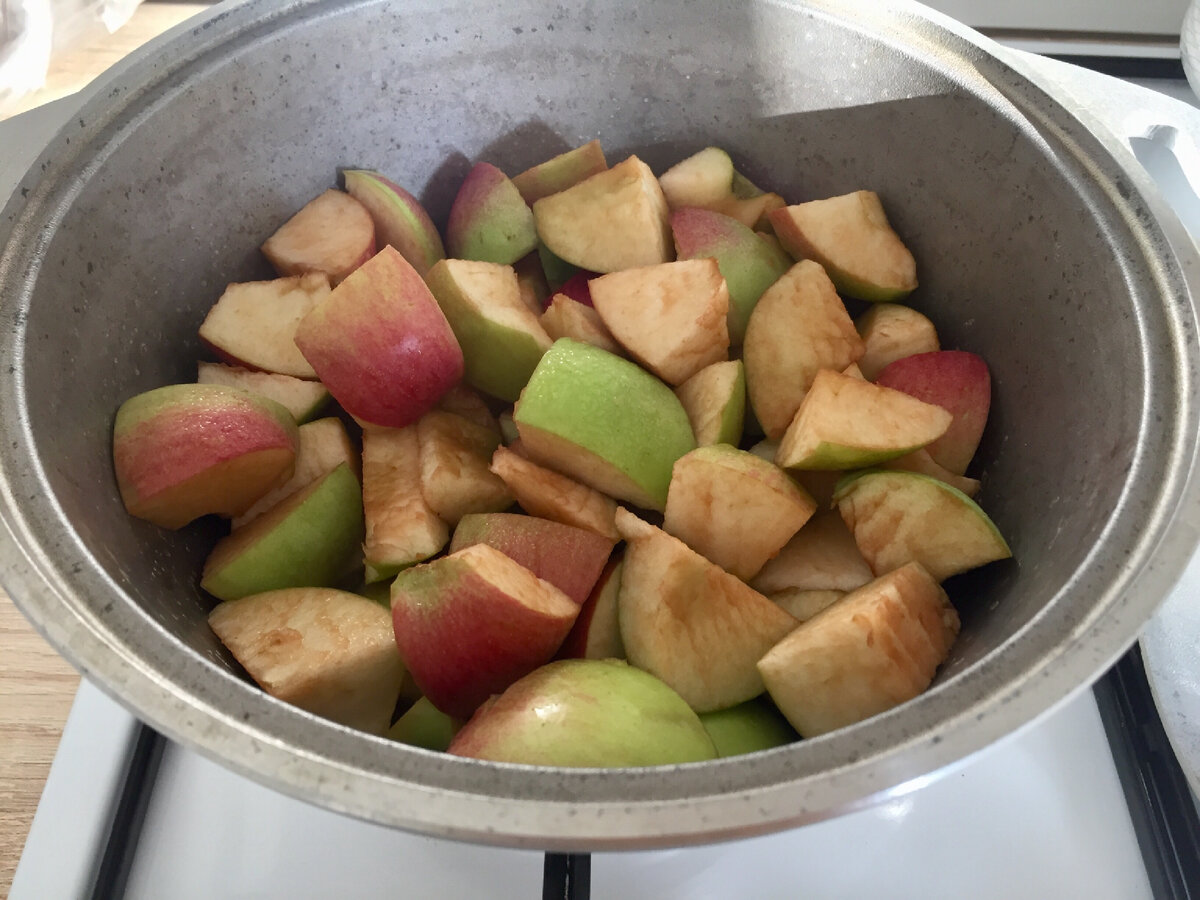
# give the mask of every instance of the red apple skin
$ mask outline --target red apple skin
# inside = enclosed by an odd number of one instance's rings
[[[488,163],[476,163],[466,177],[453,203],[448,217],[445,235],[446,250],[452,258],[486,261],[504,265],[511,265],[537,248],[537,236],[532,212],[511,180],[498,168]]]
[[[391,595],[394,631],[399,652],[418,687],[435,707],[454,718],[466,719],[487,699],[551,659],[569,631],[579,610],[575,602],[494,548],[480,544],[402,572],[392,584]],[[506,591],[481,574],[481,561],[489,567],[507,568],[508,576],[534,582],[547,602],[540,609],[528,603],[527,591]]]
[[[417,198],[402,187],[379,173],[365,170],[345,170],[343,175],[348,193],[360,202],[370,213],[375,224],[376,244],[394,246],[413,266],[423,276],[434,263],[445,257],[444,246],[436,227]]]
[[[484,513],[464,516],[457,526],[449,548],[450,554],[481,542],[500,551],[531,571],[538,577],[554,585],[578,605],[584,604],[601,574],[615,545],[614,540],[589,530],[532,516],[507,513]]]
[[[588,282],[592,277],[597,277],[595,273],[580,271],[563,283],[556,293],[561,293],[589,307],[594,307],[591,296]]]
[[[965,351],[939,350],[906,357],[890,363],[877,375],[876,384],[901,391],[925,402],[941,406],[955,417],[946,433],[925,448],[935,462],[957,475],[963,475],[975,454],[988,418],[991,397],[990,376],[987,364],[979,355]]]
[[[592,591],[583,604],[572,628],[555,657],[561,659],[601,659],[612,658],[625,659],[625,654],[616,617],[615,592],[619,586],[621,557],[610,560],[603,570]],[[607,598],[610,602],[606,610],[599,612],[600,600],[606,591],[614,595]],[[608,621],[599,621],[597,617],[598,610],[601,617],[608,616]]]
[[[366,423],[397,428],[411,424],[435,406],[442,395],[462,379],[464,358],[449,323],[420,275],[394,247],[387,246],[335,288],[330,296],[301,320],[296,333],[296,344],[332,395],[352,416]]]

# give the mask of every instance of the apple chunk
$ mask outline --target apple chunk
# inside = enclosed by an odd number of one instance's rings
[[[486,162],[479,162],[469,172],[453,202],[446,227],[446,245],[450,255],[458,259],[488,262],[503,265],[510,265],[536,249],[538,237],[531,211],[515,185],[500,169]]]
[[[439,232],[420,202],[409,192],[378,172],[363,170],[343,170],[343,176],[347,192],[364,206],[374,222],[377,245],[394,247],[423,276],[434,263],[446,256]]]
[[[597,491],[556,472],[533,463],[508,448],[498,448],[493,455],[491,468],[505,483],[521,507],[531,515],[592,531],[616,541],[618,537],[614,523],[616,504],[612,499]]]
[[[917,287],[916,268],[913,256],[889,224],[878,195],[870,191],[859,191],[850,194],[786,207],[770,212],[769,219],[784,248],[797,259],[812,259],[823,266],[841,294],[867,301],[882,302],[900,300]]]
[[[692,208],[710,209],[731,196],[735,172],[732,160],[727,152],[717,147],[707,147],[668,169],[659,179],[664,194],[671,209]]]
[[[525,201],[532,206],[537,200],[570,188],[589,177],[607,169],[607,163],[599,141],[593,140],[583,145],[530,168],[511,179]]]
[[[822,369],[843,370],[862,356],[864,346],[832,283],[819,265],[810,261],[802,261],[791,268],[763,294],[750,317],[743,350],[748,394],[751,405],[768,438],[778,440],[783,436],[818,372]]]
[[[398,742],[440,752],[446,751],[462,723],[437,709],[427,698],[422,696],[405,712],[387,732],[387,737]]]
[[[886,366],[895,360],[914,355],[938,350],[940,346],[935,327],[929,319],[910,307],[892,303],[880,303],[872,306],[855,321],[856,327],[863,340],[866,349],[858,364],[864,377],[873,381]]]
[[[697,259],[628,269],[599,277],[588,282],[594,307],[613,336],[644,366],[670,384],[679,385],[707,365],[727,359],[729,344],[728,323],[729,293],[716,261],[712,259]]]
[[[578,613],[578,606],[563,593],[498,550],[480,543],[434,561],[407,570],[398,575],[390,590],[396,643],[418,687],[436,708],[456,718],[467,718],[482,702],[550,659],[566,635]]]
[[[619,592],[623,557],[619,556],[609,560],[590,594],[582,605],[572,629],[558,651],[558,658],[624,659],[626,654],[621,638],[618,616]]]
[[[500,433],[479,426],[457,415],[436,410],[425,415],[417,424],[421,470],[421,490],[426,502],[436,515],[452,527],[464,516],[471,513],[498,512],[512,505],[513,498],[502,480],[489,470],[492,455],[500,444]]]
[[[616,341],[596,310],[562,293],[556,293],[539,320],[543,328],[552,340],[567,338],[590,344],[613,354],[624,355],[624,350]]]
[[[811,517],[816,508],[814,500],[776,465],[727,445],[715,445],[691,451],[676,462],[670,484],[663,527],[666,532],[678,538],[706,558],[745,581],[753,577]]]
[[[464,357],[449,323],[422,278],[395,248],[387,246],[345,280],[300,321],[295,337],[296,344],[338,402],[361,422],[390,427],[402,427],[416,421],[436,404],[441,396],[461,379]]]
[[[281,276],[296,275],[311,272],[322,272],[335,285],[376,253],[374,223],[367,209],[349,194],[333,189],[324,192],[308,203],[266,241],[260,249]]]
[[[835,590],[844,592],[857,589],[874,578],[873,572],[859,550],[853,536],[836,510],[826,510],[812,517],[776,556],[766,564],[750,583],[757,590],[773,598],[778,592],[800,590]]]
[[[558,257],[580,268],[596,272],[612,272],[628,268],[666,262],[673,258],[667,203],[659,183],[648,166],[634,156],[565,190],[538,200],[532,205],[538,235],[547,248]]]
[[[299,425],[312,418],[329,400],[329,393],[322,384],[276,373],[258,371],[217,363],[199,362],[197,384],[217,384],[242,389],[275,401],[285,407]]]
[[[630,662],[656,675],[673,688],[699,713],[725,708],[758,696],[765,688],[755,663],[798,623],[791,615],[675,538],[620,508],[617,514],[617,528],[628,543],[618,597],[621,635]]]
[[[171,385],[140,394],[124,402],[116,414],[113,436],[113,462],[119,490],[127,512],[166,528],[177,529],[205,514],[239,515],[279,483],[290,478],[298,449],[297,427],[289,412],[273,401],[230,387],[214,385]]]
[[[209,625],[251,677],[270,695],[345,726],[381,735],[388,727],[406,673],[395,644],[388,610],[358,595],[326,588],[299,587],[262,593],[218,604],[209,615]]]
[[[740,442],[744,426],[746,390],[743,364],[740,359],[714,363],[702,369],[678,387],[675,392],[688,416],[698,445],[728,444],[736,445]]]
[[[767,595],[769,599],[791,614],[800,622],[807,621],[842,598],[846,592],[835,590],[809,590],[793,589]]]
[[[230,284],[207,315],[199,330],[200,339],[226,360],[257,370],[277,373],[303,379],[316,379],[316,372],[297,347],[295,339],[298,326],[302,319],[330,296],[329,282],[324,274],[311,274],[260,282]]]
[[[705,729],[713,740],[720,757],[730,757],[772,748],[796,741],[798,736],[792,727],[768,698],[760,697],[727,709],[706,713],[700,717]]]

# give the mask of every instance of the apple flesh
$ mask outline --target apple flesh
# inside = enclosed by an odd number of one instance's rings
[[[525,201],[531,206],[540,199],[570,188],[589,177],[607,169],[607,163],[599,141],[594,140],[530,168],[511,179]]]
[[[733,195],[734,166],[728,152],[716,147],[707,147],[668,169],[659,179],[663,193],[671,209],[694,208],[711,209]]]
[[[618,616],[619,591],[623,559],[618,557],[609,560],[588,597],[584,602],[571,630],[558,651],[558,658],[615,659],[624,659],[626,655],[620,632]]]
[[[177,529],[206,514],[240,515],[266,493],[293,474],[299,440],[296,425],[289,412],[274,401],[234,388],[216,385],[171,385],[140,394],[124,402],[116,414],[113,435],[113,462],[119,490],[127,512],[165,528]]]
[[[342,174],[348,194],[358,200],[368,212],[374,222],[376,242],[379,247],[391,245],[423,276],[434,263],[446,256],[443,243],[436,227],[419,201],[409,192],[380,173],[367,170],[344,170]]]
[[[209,613],[209,625],[246,671],[270,695],[319,716],[359,730],[381,735],[387,729],[406,673],[395,645],[388,610],[358,595],[326,588],[300,587],[268,592],[222,602]]]
[[[737,445],[741,440],[744,424],[746,390],[743,364],[740,359],[714,363],[705,367],[675,389],[675,393],[688,416],[697,444],[701,447],[716,444]]]
[[[281,588],[332,585],[344,574],[358,551],[363,537],[363,508],[359,483],[348,466],[343,464],[281,502],[251,522],[218,542],[204,564],[200,587],[220,600],[230,600]]]
[[[916,472],[944,482],[969,497],[974,498],[980,489],[980,482],[976,479],[956,474],[938,464],[930,455],[926,447],[884,462],[881,468]]]
[[[305,316],[296,330],[295,343],[337,401],[360,422],[391,427],[407,426],[434,407],[442,395],[460,380],[463,372],[463,355],[449,323],[420,275],[393,247],[387,246],[340,284],[326,299]]]
[[[719,757],[723,758],[761,751],[797,741],[799,736],[770,700],[763,696],[727,709],[704,713],[699,718],[715,746]]]
[[[872,570],[860,552],[853,536],[837,511],[828,509],[815,515],[801,528],[776,557],[768,562],[750,583],[758,591],[772,597],[783,591],[835,590],[844,592],[857,589],[875,578]]]
[[[534,460],[611,496],[650,509],[664,509],[672,466],[679,457],[696,447],[688,417],[669,387],[633,363],[586,344],[562,338],[543,357],[515,407],[514,416],[524,450]]]
[[[814,590],[793,589],[767,595],[770,600],[792,615],[800,622],[807,621],[832,605],[845,596],[846,592],[835,590]]]
[[[307,381],[281,374],[249,370],[245,368],[217,363],[199,362],[197,384],[217,384],[241,389],[270,399],[284,406],[298,423],[302,425],[314,416],[329,401],[329,392],[320,382]]]
[[[477,425],[455,414],[434,410],[424,416],[417,425],[421,472],[421,492],[430,509],[448,525],[454,526],[466,515],[473,513],[500,512],[512,505],[513,499],[504,482],[489,469],[491,456],[500,444],[500,433]]]
[[[454,736],[461,727],[462,723],[437,709],[427,698],[422,696],[403,714],[387,732],[387,737],[398,742],[434,751],[446,752]],[[394,638],[391,642],[394,649]]]
[[[913,355],[940,350],[940,346],[935,327],[929,319],[910,307],[892,303],[881,303],[873,305],[854,322],[865,346],[865,351],[858,364],[865,378],[873,381],[885,367],[896,360]]]
[[[316,372],[297,347],[295,337],[300,321],[330,296],[329,282],[325,274],[316,273],[261,282],[230,284],[207,315],[199,330],[200,339],[219,356],[232,363],[260,371],[277,373],[303,379],[316,379]]]
[[[553,340],[566,338],[590,344],[616,355],[624,355],[624,350],[616,340],[594,308],[585,305],[562,293],[556,293],[539,320],[547,335]]]
[[[361,203],[347,193],[330,189],[314,198],[274,233],[261,247],[263,253],[282,277],[313,272],[324,273],[335,286],[376,253],[375,229],[370,213]]]
[[[611,555],[615,540],[590,530],[529,515],[498,513],[464,515],[455,530],[449,549],[450,554],[477,544],[485,544],[505,554],[540,578],[554,585],[580,607],[587,600]]]
[[[617,660],[562,660],[543,666],[509,687],[503,694],[479,710],[453,740],[448,750],[451,754],[501,762],[560,767],[623,767],[669,765],[715,759],[716,749],[698,717],[678,695],[656,677]]]
[[[538,237],[532,213],[515,185],[500,169],[486,162],[479,162],[469,172],[453,202],[446,227],[446,247],[450,256],[457,259],[487,262],[509,266],[536,249]]]
[[[498,448],[493,455],[491,470],[503,480],[521,508],[531,515],[594,532],[615,541],[619,539],[614,523],[616,504],[612,499],[589,487],[530,461],[510,448]]]
[[[461,383],[449,389],[438,401],[437,408],[443,411],[455,414],[483,428],[500,434],[499,420],[491,411],[487,403],[479,393]]]
[[[468,718],[482,702],[549,660],[565,638],[578,612],[578,605],[553,586],[493,547],[480,543],[403,572],[393,581],[391,598],[395,639],[401,655],[422,693],[441,711],[456,718]]]

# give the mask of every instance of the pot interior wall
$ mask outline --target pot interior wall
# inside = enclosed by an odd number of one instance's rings
[[[110,447],[113,412],[126,397],[164,383],[194,380],[198,325],[226,282],[267,275],[256,248],[294,209],[336,180],[338,166],[377,167],[419,194],[440,223],[470,162],[487,159],[511,173],[596,136],[613,162],[635,151],[658,171],[704,145],[723,145],[750,179],[796,202],[863,188],[875,189],[918,259],[921,286],[910,302],[937,323],[944,347],[981,352],[993,369],[994,407],[981,455],[982,503],[1012,544],[1016,559],[950,585],[967,624],[948,675],[978,662],[1047,606],[1084,560],[1119,500],[1135,448],[1146,368],[1125,273],[1079,196],[1033,133],[906,54],[835,23],[766,3],[705,4],[702,17],[681,0],[616,10],[596,2],[571,12],[531,3],[481,10],[455,3],[328,7],[244,40],[221,58],[186,71],[97,168],[49,243],[28,318],[24,376],[39,459],[70,527],[138,607],[192,651],[234,670],[204,622],[211,602],[197,591],[197,569],[217,529],[207,522],[173,535],[126,516],[114,486]]]

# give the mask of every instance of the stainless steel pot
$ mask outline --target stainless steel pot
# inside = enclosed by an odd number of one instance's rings
[[[455,0],[255,0],[216,10],[110,74],[36,163],[0,221],[0,367],[0,509],[4,582],[28,618],[80,669],[170,737],[289,794],[386,824],[470,840],[558,849],[662,846],[760,833],[847,811],[911,787],[1017,728],[1087,684],[1128,646],[1194,550],[1200,517],[1193,471],[1197,425],[1196,250],[1124,152],[990,52],[978,36],[905,2],[618,2],[474,4]],[[913,301],[939,325],[944,345],[982,352],[994,371],[995,406],[983,449],[983,499],[1017,557],[951,584],[964,633],[933,689],[914,702],[838,733],[750,757],[649,770],[567,771],[487,764],[435,755],[346,730],[271,700],[247,682],[208,630],[195,576],[214,531],[164,532],[125,515],[114,486],[109,447],[113,412],[125,397],[163,383],[193,379],[197,325],[225,282],[264,274],[257,244],[344,165],[377,167],[420,192],[437,220],[470,160],[487,159],[512,172],[597,135],[614,159],[635,150],[657,169],[708,143],[727,147],[750,176],[796,200],[873,187],[920,262],[922,286]]]

